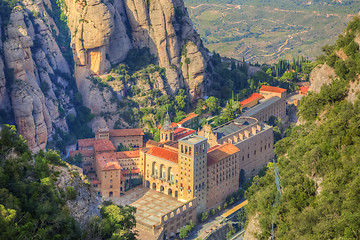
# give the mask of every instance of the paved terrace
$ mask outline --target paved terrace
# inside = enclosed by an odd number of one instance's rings
[[[135,216],[138,224],[139,223],[148,227],[160,224],[161,218],[162,216],[179,207],[185,204],[179,201],[175,198],[158,192],[154,190],[142,187],[138,187],[129,191],[124,195],[120,197],[111,197],[111,200],[118,205],[129,205],[133,206],[137,208]],[[104,198],[104,200],[110,200],[109,198]]]

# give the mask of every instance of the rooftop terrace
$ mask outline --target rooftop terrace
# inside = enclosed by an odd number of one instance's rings
[[[159,224],[162,216],[175,209],[183,205],[184,203],[179,201],[174,197],[169,196],[158,192],[154,190],[142,187],[138,187],[129,191],[124,195],[120,197],[112,197],[111,200],[115,203],[121,205],[129,205],[133,206],[137,208],[135,216],[137,222],[146,226],[151,226]],[[105,197],[104,200],[108,200]]]
[[[200,136],[194,135],[190,135],[190,136],[180,139],[179,141],[191,144],[195,144],[200,142],[206,140],[206,138]]]
[[[250,125],[257,123],[257,120],[253,118],[248,118],[240,117],[218,127],[213,130],[213,133],[217,135],[217,139],[221,139],[221,138],[234,133]]]
[[[274,103],[275,103],[281,100],[281,98],[277,97],[271,97],[273,98],[262,100],[260,100],[260,103],[252,108],[246,111],[241,116],[250,117],[262,111],[267,108]]]

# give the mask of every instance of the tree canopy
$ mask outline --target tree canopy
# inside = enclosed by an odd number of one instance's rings
[[[65,163],[61,160],[58,152],[52,151],[45,152],[41,151],[35,155],[31,153],[22,137],[17,134],[14,126],[3,126],[0,132],[0,224],[1,228],[0,235],[0,239],[130,239],[135,239],[136,234],[133,230],[136,224],[134,215],[135,211],[135,207],[125,206],[119,206],[111,204],[106,204],[100,208],[101,218],[95,215],[88,225],[87,229],[81,230],[79,225],[71,215],[66,202],[78,198],[74,188],[68,186],[64,189],[59,188],[55,183],[59,172],[53,171],[51,165],[58,165],[65,166]]]
[[[267,174],[263,177],[254,179],[253,183],[246,195],[249,201],[247,211],[250,216],[259,213],[259,222],[263,231],[260,239],[267,239],[270,235],[273,215],[277,216],[275,221],[276,227],[275,236],[280,239],[331,239],[335,238],[354,239],[360,237],[360,210],[359,206],[360,198],[359,192],[360,180],[360,100],[356,100],[354,104],[344,100],[344,84],[339,80],[322,88],[320,93],[313,93],[303,99],[300,110],[300,116],[308,120],[305,124],[294,127],[290,136],[282,139],[275,146],[275,152],[278,158],[278,164],[282,189],[282,195],[279,205],[273,208],[277,191],[275,186],[273,165],[269,164]],[[322,104],[316,104],[313,99],[317,99]]]

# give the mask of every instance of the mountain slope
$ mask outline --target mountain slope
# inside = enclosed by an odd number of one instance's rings
[[[360,215],[359,201],[360,171],[360,118],[360,101],[358,97],[352,98],[353,102],[346,100],[351,95],[359,95],[349,87],[358,85],[358,76],[360,72],[357,64],[359,53],[358,46],[353,44],[356,34],[359,29],[359,18],[355,18],[348,26],[346,33],[338,39],[336,46],[324,48],[327,56],[325,61],[330,65],[335,67],[336,76],[326,84],[322,83],[321,90],[317,92],[310,92],[308,96],[304,97],[299,108],[299,115],[304,120],[304,124],[293,127],[291,136],[283,139],[275,144],[275,151],[277,156],[282,192],[281,198],[278,198],[274,178],[274,165],[270,164],[266,176],[255,179],[246,196],[250,200],[247,210],[250,216],[257,215],[262,231],[259,235],[259,239],[267,239],[271,233],[271,223],[275,223],[275,236],[280,239],[357,239],[360,233],[359,228],[360,224],[358,220]],[[345,52],[347,57],[342,59],[338,56],[341,49]],[[273,206],[277,197],[280,201]],[[327,75],[330,73],[325,71],[323,73]]]
[[[149,50],[149,55],[154,56],[152,63],[156,69],[145,73],[145,77],[156,83],[150,85],[148,90],[160,90],[162,94],[176,94],[182,87],[192,102],[203,96],[210,78],[207,72],[208,55],[192,25],[182,1],[100,1],[96,0],[82,1],[69,0],[59,1],[54,0],[33,2],[25,0],[13,1],[1,0],[0,5],[1,16],[0,67],[0,123],[16,123],[20,134],[26,139],[29,146],[33,151],[44,150],[50,140],[51,146],[65,151],[64,141],[67,145],[74,143],[76,138],[84,138],[93,136],[88,124],[95,130],[100,126],[106,124],[113,128],[116,122],[121,127],[136,127],[136,122],[128,120],[127,110],[131,108],[129,104],[122,102],[124,95],[135,87],[142,89],[145,84],[139,84],[141,78],[136,76],[129,81],[115,74],[118,64],[132,59],[132,65],[140,61],[141,54]],[[127,69],[132,73],[146,68],[147,64],[138,69]],[[110,72],[116,77],[108,76]],[[112,82],[106,82],[110,78]]]

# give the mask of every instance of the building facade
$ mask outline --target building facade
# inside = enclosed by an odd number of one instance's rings
[[[275,96],[270,98],[262,100],[259,104],[252,108],[246,111],[241,115],[244,117],[251,117],[255,118],[260,121],[268,121],[271,116],[282,119],[282,120],[286,118],[286,101],[285,99]]]
[[[285,100],[287,95],[287,90],[282,88],[270,86],[263,85],[260,89],[260,93],[265,99],[269,99],[273,97],[277,97],[281,98]]]
[[[113,142],[111,131],[105,128],[99,130],[94,139],[78,140],[78,150],[70,154],[84,153],[84,163],[92,163],[85,168],[93,186],[98,190],[98,194],[105,197],[118,197],[125,193],[133,179],[141,180],[143,186],[174,198],[183,204],[179,207],[162,216],[159,226],[154,226],[154,231],[161,228],[165,235],[170,236],[191,220],[195,222],[197,215],[223,204],[227,197],[239,189],[239,180],[241,172],[247,177],[256,174],[273,156],[273,135],[271,127],[252,118],[239,118],[214,129],[207,125],[196,135],[196,131],[188,128],[179,127],[175,129],[171,124],[170,119],[167,115],[160,132],[160,142],[148,141],[145,146],[138,150],[117,152]],[[139,139],[143,136],[140,132],[136,132]]]
[[[274,157],[273,144],[273,131],[272,127],[263,123],[252,117],[241,117],[213,129],[209,125],[205,125],[202,130],[198,132],[198,135],[207,138],[208,147],[212,148],[218,145],[223,145],[227,143],[230,143],[237,147],[240,151],[237,155],[239,160],[239,169],[244,171],[246,179],[256,174]]]

